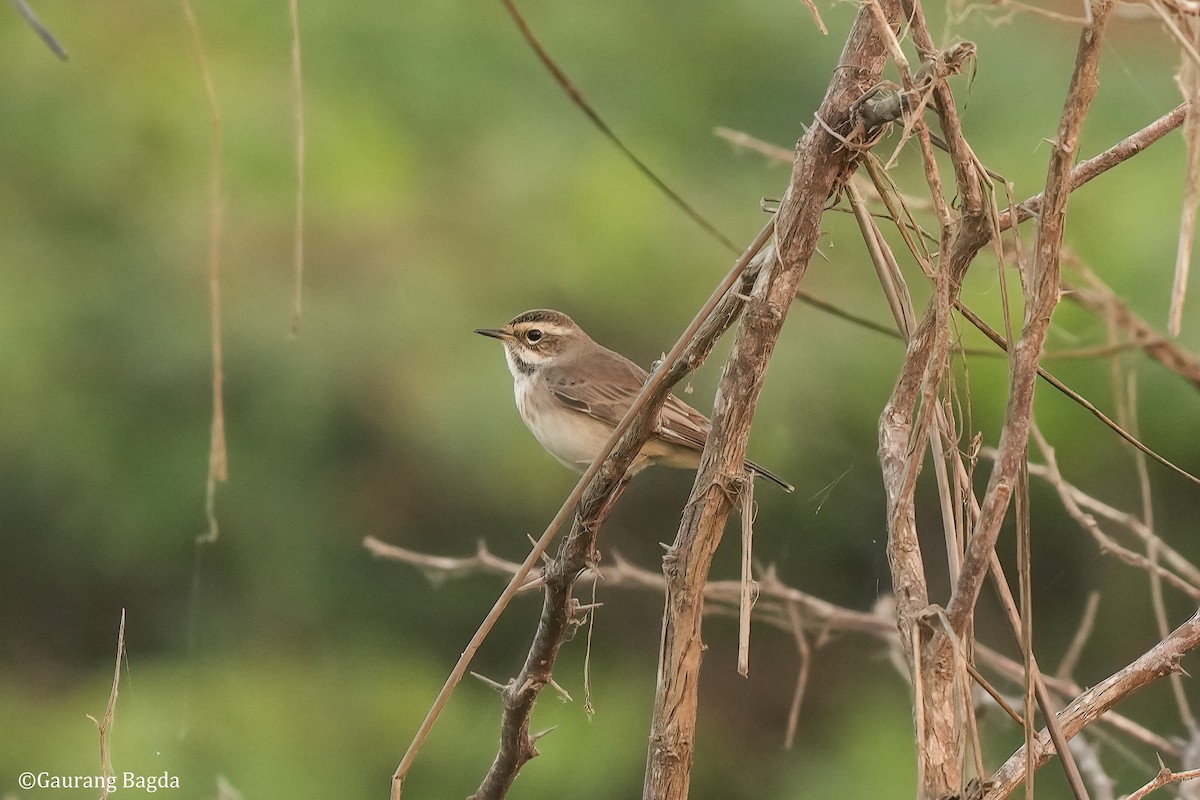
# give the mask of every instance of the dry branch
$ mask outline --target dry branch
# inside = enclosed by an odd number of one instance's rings
[[[1179,660],[1186,654],[1200,645],[1200,611],[1154,647],[1123,669],[1084,692],[1068,705],[1057,717],[1068,738],[1074,736],[1085,727],[1098,719],[1120,700],[1156,680],[1179,670]],[[1010,794],[1024,779],[1026,756],[1023,746],[1005,762],[991,777],[992,784],[984,796],[984,800],[998,800]],[[1046,732],[1041,731],[1033,744],[1033,761],[1039,767],[1053,755],[1053,747]]]
[[[1145,354],[1200,389],[1200,357],[1176,343],[1164,337],[1139,315],[1095,274],[1077,259],[1072,257],[1071,265],[1082,277],[1084,284],[1064,283],[1065,297],[1090,311],[1111,324],[1128,340],[1143,350]]]
[[[1176,773],[1167,768],[1163,767],[1155,778],[1133,793],[1127,796],[1124,800],[1141,800],[1154,791],[1170,784],[1200,778],[1200,768]]]
[[[1009,504],[1018,469],[1025,459],[1038,362],[1059,293],[1060,258],[1072,164],[1076,156],[1081,128],[1099,84],[1097,76],[1102,35],[1112,4],[1106,0],[1091,3],[1091,21],[1082,33],[1075,67],[1048,173],[1043,205],[1022,333],[1011,352],[1009,403],[996,461],[958,581],[946,611],[953,628],[960,634],[966,629],[991,558],[991,554]]]
[[[915,491],[937,399],[936,394],[946,372],[952,337],[951,308],[959,293],[964,275],[977,251],[976,243],[988,241],[994,226],[994,213],[987,201],[986,173],[963,136],[953,96],[942,80],[933,87],[935,109],[955,168],[956,192],[961,199],[961,216],[952,220],[923,127],[918,127],[927,179],[942,226],[940,241],[941,262],[934,274],[934,295],[912,332],[896,384],[879,420],[879,456],[887,503],[888,557],[896,603],[900,647],[914,688],[914,716],[920,797],[940,797],[961,789],[964,726],[959,713],[964,704],[957,648],[944,636],[939,647],[928,647],[931,628],[925,625],[930,603],[916,523]],[[913,38],[924,59],[936,54],[918,3],[905,10],[912,22]]]
[[[783,323],[817,243],[825,200],[849,178],[857,153],[826,126],[849,132],[854,125],[849,118],[850,106],[879,78],[886,59],[885,47],[871,20],[870,9],[861,8],[817,117],[818,121],[798,143],[791,179],[778,213],[776,236],[779,259],[766,264],[754,286],[717,393],[712,429],[678,533],[662,564],[667,586],[662,640],[643,794],[644,799],[679,800],[687,798],[694,747],[700,664],[703,650],[701,627],[704,589],[712,559],[738,492],[746,489],[739,479],[750,426],[767,366]],[[890,19],[900,20],[898,3],[885,3]]]
[[[803,630],[824,641],[837,634],[862,634],[878,639],[883,646],[891,648],[899,642],[890,602],[883,598],[873,613],[842,607],[780,582],[773,568],[768,568],[759,578],[759,600],[753,611],[755,620],[794,634],[797,616]],[[441,579],[480,574],[514,575],[521,565],[497,557],[481,544],[473,556],[451,557],[426,554],[392,546],[368,536],[366,545],[375,555],[413,565]],[[614,552],[606,564],[581,575],[578,582],[600,584],[610,589],[628,589],[661,594],[665,585],[663,573],[641,568]],[[1178,744],[1111,710],[1098,720],[1116,731],[1171,758],[1181,758],[1184,752]],[[704,586],[705,614],[735,613],[740,597],[740,580],[714,580]],[[981,643],[975,642],[974,654],[979,663],[1007,681],[1020,685],[1024,669],[1022,664]],[[1058,696],[1073,699],[1082,696],[1085,690],[1070,680],[1044,675],[1047,687]]]

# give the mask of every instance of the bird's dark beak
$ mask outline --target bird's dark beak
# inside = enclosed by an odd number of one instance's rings
[[[502,340],[511,338],[511,335],[503,329],[475,329],[474,332],[481,335]]]

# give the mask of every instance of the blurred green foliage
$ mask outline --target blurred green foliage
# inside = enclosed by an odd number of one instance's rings
[[[206,244],[210,121],[196,56],[178,3],[37,4],[72,58],[60,64],[9,8],[0,17],[0,336],[0,522],[6,542],[0,569],[0,795],[14,791],[21,770],[87,774],[99,768],[92,716],[104,713],[120,609],[128,609],[128,656],[112,744],[116,769],[181,775],[184,797],[214,797],[219,776],[250,797],[384,796],[391,772],[443,678],[499,588],[493,577],[433,583],[411,568],[373,560],[360,546],[366,534],[436,554],[469,555],[481,539],[497,554],[519,559],[574,482],[523,430],[497,346],[470,334],[533,306],[560,307],[602,341],[647,365],[670,346],[731,259],[663,199],[560,94],[496,3],[416,2],[392,6],[301,2],[307,154],[306,263],[301,334],[290,339],[295,152],[286,5],[217,0],[196,7],[221,111],[224,222],[221,286],[230,481],[218,490],[219,543],[199,550],[212,399]],[[676,8],[619,0],[589,5],[526,4],[531,25],[604,117],[657,171],[735,240],[747,240],[762,223],[758,199],[780,195],[788,172],[714,137],[723,125],[787,146],[812,119],[855,8],[820,2],[831,36],[820,37],[802,5],[703,1]],[[863,610],[889,589],[875,425],[903,352],[898,343],[798,305],[773,362],[750,450],[799,487],[791,497],[761,486],[755,555],[793,585]],[[788,638],[758,629],[750,681],[735,678],[732,622],[710,625],[695,797],[910,797],[914,779],[907,688],[871,642],[838,638],[817,651],[795,751],[780,748],[797,664]],[[577,702],[543,698],[534,726],[559,726],[513,790],[516,797],[620,798],[639,793],[657,647],[659,598],[603,588],[592,649],[594,718],[582,712],[582,642],[570,645],[558,674]],[[996,22],[977,12],[943,33],[979,42],[978,71],[957,81],[968,134],[984,161],[1013,180],[1017,199],[1037,192],[1074,53],[1074,30],[1031,17]],[[1183,145],[1173,136],[1073,198],[1068,243],[1150,321],[1165,319],[1183,179]],[[1099,555],[1042,487],[1035,487],[1035,590],[1042,663],[1055,664],[1091,590],[1145,597],[1145,577]],[[1151,23],[1115,22],[1083,154],[1101,150],[1176,104],[1171,47]],[[465,796],[493,755],[499,704],[478,684],[462,686],[409,779],[412,797]],[[1130,455],[1086,413],[1042,388],[1037,413],[1069,475],[1091,493],[1136,511],[1138,494]],[[604,534],[604,548],[654,569],[691,482],[685,473],[650,471],[631,488]],[[1144,439],[1195,472],[1200,466],[1197,392],[1133,353]],[[848,218],[833,212],[807,288],[857,313],[886,321],[887,312]],[[1146,603],[1106,603],[1077,679],[1097,681],[1157,639]],[[1195,558],[1196,491],[1152,468],[1156,524],[1179,550]],[[511,608],[475,666],[500,681],[516,671],[538,612],[532,598]],[[1003,360],[969,361],[971,418],[994,443],[1006,385]],[[1104,407],[1111,408],[1107,362],[1052,362],[1053,369]],[[1101,323],[1064,303],[1050,343],[1060,349],[1105,341]],[[982,258],[963,296],[999,326],[999,280]],[[1138,707],[1173,733],[1168,693],[1155,689]],[[979,636],[1005,648],[1010,641],[985,596]],[[691,403],[708,405],[718,369],[696,375]],[[910,148],[895,173],[916,191],[921,167]],[[1195,297],[1182,345],[1200,347]],[[736,553],[727,546],[715,569],[735,575]],[[919,514],[936,537],[933,493]],[[927,292],[914,270],[909,279],[920,304]],[[1174,620],[1188,604],[1169,597]]]

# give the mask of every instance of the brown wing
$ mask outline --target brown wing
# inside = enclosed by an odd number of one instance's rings
[[[592,352],[588,357],[588,365],[570,364],[567,369],[552,366],[544,369],[544,376],[556,400],[564,406],[594,418],[614,428],[627,412],[648,377],[648,373],[632,361],[610,350],[603,349],[600,353]],[[697,449],[702,449],[710,427],[709,420],[674,395],[670,395],[661,414],[659,434],[670,442]]]
[[[648,373],[632,361],[613,351],[601,347],[602,353],[589,355],[589,366],[570,365],[569,370],[551,366],[544,368],[544,376],[555,399],[563,406],[596,419],[614,428],[625,415],[648,377]],[[666,441],[696,450],[703,448],[711,428],[709,419],[673,394],[668,397],[661,414],[658,433]],[[751,470],[775,482],[789,492],[793,490],[790,484],[753,462],[747,461],[746,466]]]

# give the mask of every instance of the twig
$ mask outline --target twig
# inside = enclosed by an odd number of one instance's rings
[[[1076,165],[1070,173],[1069,189],[1072,193],[1088,182],[1129,159],[1183,125],[1187,116],[1190,104],[1183,103],[1158,119],[1099,154]],[[998,228],[1002,231],[1041,214],[1045,194],[1038,194],[1018,204],[1012,209],[1001,214]],[[981,249],[991,237],[991,231],[987,231],[985,240],[978,243],[972,241],[971,245]]]
[[[622,154],[631,164],[678,208],[711,236],[734,252],[739,252],[740,248],[663,180],[616,134],[574,85],[569,78],[536,37],[527,22],[516,7],[513,0],[500,0],[527,43],[559,86],[592,123]]]
[[[1090,269],[1071,252],[1063,255],[1069,259],[1073,269],[1081,274],[1087,286],[1081,286],[1074,282],[1064,283],[1064,294],[1065,298],[1087,309],[1119,329],[1126,339],[1142,349],[1145,354],[1200,389],[1200,357],[1162,336],[1151,325],[1138,315]]]
[[[1136,516],[1116,509],[1086,494],[1081,490],[1062,479],[1061,475],[1055,476],[1054,470],[1044,465],[1030,464],[1030,474],[1045,479],[1061,491],[1061,499],[1068,499],[1080,509],[1095,514],[1122,525],[1146,544],[1155,543],[1161,557],[1165,559],[1167,564],[1191,586],[1200,588],[1200,570],[1147,527]],[[1101,542],[1106,548],[1111,539],[1104,538]]]
[[[785,749],[790,750],[794,744],[796,731],[798,727],[801,705],[807,685],[811,661],[811,648],[804,633],[802,619],[796,604],[787,602],[784,606],[797,648],[799,660],[799,667],[789,711],[784,744]]]
[[[828,31],[813,0],[803,0],[813,18],[815,23],[822,34],[828,36]]]
[[[117,700],[121,674],[121,668],[125,655],[125,631],[126,613],[124,607],[121,612],[114,672],[108,702],[102,720],[98,720],[94,717],[86,715],[98,728],[101,767],[103,779],[101,800],[112,794],[115,783],[111,757],[111,746],[110,739],[115,718],[115,705]]]
[[[1014,709],[1006,700],[984,677],[968,660],[965,664],[965,669],[978,686],[984,690],[1017,725],[1025,726],[1026,722],[1022,715]]]
[[[519,571],[521,564],[500,558],[491,553],[481,541],[474,556],[462,558],[429,555],[399,547],[382,541],[372,536],[366,536],[363,541],[364,547],[374,555],[411,564],[425,571],[432,571],[449,578],[480,573],[489,573],[505,575],[512,575]]]
[[[64,61],[68,60],[68,54],[52,33],[48,30],[24,0],[12,0],[13,5],[17,11],[50,49],[59,59]]]
[[[1115,800],[1114,792],[1115,782],[1106,772],[1101,762],[1098,749],[1085,736],[1077,736],[1068,744],[1075,757],[1081,771],[1088,781],[1097,800]]]
[[[1057,716],[1067,738],[1072,737],[1085,727],[1098,719],[1118,702],[1146,685],[1179,669],[1179,660],[1186,654],[1200,645],[1200,611],[1168,636],[1123,669],[1089,689],[1074,700]],[[991,777],[992,786],[984,795],[984,800],[999,800],[1013,791],[1023,780],[1025,768],[1024,745],[1006,761]],[[1041,732],[1034,743],[1034,762],[1038,767],[1045,763],[1054,752],[1046,733]]]
[[[1193,585],[1187,580],[1143,555],[1122,546],[1104,533],[1094,519],[1082,511],[1058,469],[1054,450],[1049,445],[1035,425],[1033,435],[1046,461],[1045,472],[1036,469],[1037,474],[1046,477],[1057,490],[1066,511],[1098,542],[1102,553],[1112,553],[1125,562],[1166,580],[1177,589],[1195,600],[1200,601],[1200,586]],[[1031,474],[1035,473],[1034,465],[1030,465]]]
[[[1031,747],[1034,700],[1041,711],[1051,738],[1059,752],[1066,777],[1074,795],[1079,800],[1087,800],[1088,795],[1073,755],[1066,745],[1069,737],[1063,732],[1052,700],[1034,654],[1030,637],[1031,629],[1023,625],[998,557],[993,550],[989,568],[1016,639],[1022,651],[1026,688],[1025,722],[1027,726],[1025,750],[1027,754],[1025,779],[1028,793],[1032,796],[1032,782],[1030,771],[1034,769],[1033,751]]]
[[[790,165],[795,155],[793,150],[760,139],[744,132],[718,126],[714,130],[714,134],[718,137],[726,140],[735,147],[750,150],[758,153],[773,161]]]
[[[1123,800],[1141,800],[1152,792],[1169,784],[1200,778],[1200,769],[1188,770],[1176,773],[1164,766],[1155,778],[1128,796]]]
[[[1058,391],[1089,412],[1103,424],[1136,449],[1190,482],[1200,485],[1200,477],[1178,466],[1151,448],[1108,416],[1090,401],[1064,383],[1039,364],[1036,368],[1037,375],[1052,386]],[[955,308],[979,330],[1006,352],[1010,351],[1009,343],[1005,338],[993,329],[965,304],[955,301]]]
[[[1035,261],[1021,338],[1013,349],[1010,373],[1010,392],[1008,408],[999,444],[999,454],[981,506],[981,511],[963,563],[963,569],[946,609],[955,631],[964,632],[974,607],[1010,500],[1017,471],[1025,456],[1038,361],[1059,293],[1060,254],[1072,164],[1077,153],[1079,132],[1098,87],[1097,73],[1103,30],[1113,3],[1109,0],[1092,0],[1092,19],[1081,35],[1076,65],[1047,175],[1044,207],[1040,216]]]
[[[1100,593],[1094,591],[1089,593],[1083,616],[1070,643],[1060,662],[1056,675],[1061,679],[1068,680],[1072,677],[1080,656],[1093,630],[1100,599]]]

